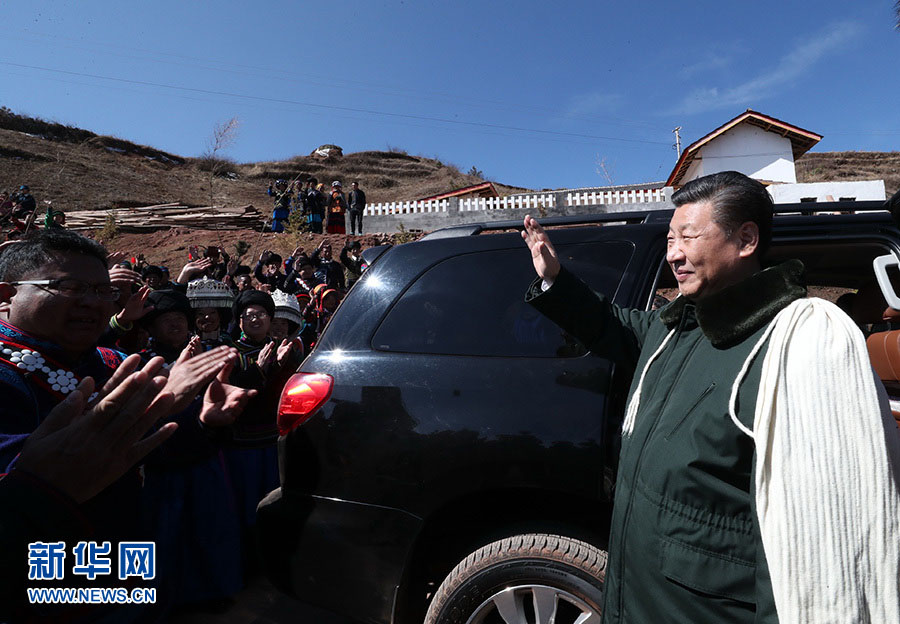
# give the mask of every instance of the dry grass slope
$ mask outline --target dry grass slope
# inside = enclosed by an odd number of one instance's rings
[[[209,161],[202,158],[185,158],[114,137],[100,136],[86,130],[14,114],[7,109],[0,109],[0,189],[10,190],[24,183],[29,185],[38,200],[51,199],[55,206],[68,211],[84,209],[104,209],[174,202],[197,206],[209,204]],[[329,186],[333,180],[341,180],[349,191],[349,182],[356,180],[366,192],[370,202],[403,201],[426,196],[481,182],[479,178],[461,173],[457,167],[436,159],[410,155],[395,149],[387,152],[367,151],[324,160],[308,156],[298,156],[287,160],[242,164],[224,161],[213,184],[214,204],[232,206],[253,204],[265,213],[271,203],[264,190],[270,180],[278,178],[306,180],[310,175]],[[498,184],[501,194],[525,190]]]
[[[796,162],[797,182],[841,181],[884,179],[888,197],[900,189],[900,152],[866,152],[848,151],[846,152],[813,152],[805,154]]]
[[[38,200],[49,199],[62,210],[103,209],[175,202],[196,206],[209,204],[210,161],[200,158],[186,158],[114,137],[98,135],[83,129],[16,114],[0,106],[0,189],[12,189],[23,183],[29,184]],[[438,159],[411,155],[393,147],[388,151],[365,151],[324,160],[310,156],[297,156],[286,160],[240,164],[227,161],[220,163],[220,176],[214,180],[213,193],[215,205],[238,206],[252,204],[266,213],[271,205],[264,188],[274,178],[306,180],[311,175],[327,185],[337,178],[348,186],[355,179],[367,193],[370,202],[403,201],[427,196],[480,182],[480,178],[462,173],[459,168]],[[797,163],[798,180],[806,182],[832,180],[884,179],[889,195],[900,189],[900,152],[817,152],[805,154]],[[502,195],[528,190],[495,183]]]

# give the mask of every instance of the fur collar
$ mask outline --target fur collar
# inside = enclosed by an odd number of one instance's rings
[[[681,295],[661,310],[660,319],[670,329],[678,324],[687,306],[694,307],[697,320],[701,330],[715,347],[722,348],[737,344],[764,326],[782,309],[797,299],[806,297],[807,293],[804,278],[804,266],[800,260],[790,260],[781,264],[761,271],[737,284],[730,286],[695,303]]]

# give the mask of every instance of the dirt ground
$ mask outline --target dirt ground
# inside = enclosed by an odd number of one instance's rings
[[[168,624],[354,624],[353,621],[328,611],[295,600],[277,590],[265,578],[256,578],[217,613],[186,609],[169,617]]]

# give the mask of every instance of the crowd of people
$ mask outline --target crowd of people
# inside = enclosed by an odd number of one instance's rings
[[[277,485],[276,413],[281,391],[326,326],[341,299],[365,268],[359,242],[347,242],[335,261],[330,244],[324,241],[308,254],[299,246],[287,259],[265,250],[252,268],[232,259],[221,247],[191,248],[189,259],[173,280],[167,268],[124,253],[108,253],[99,243],[66,229],[37,229],[22,240],[5,242],[0,250],[0,384],[4,398],[0,428],[0,500],[19,510],[0,527],[0,568],[7,570],[1,603],[22,605],[26,543],[51,539],[146,540],[156,542],[158,604],[134,609],[140,621],[163,620],[171,610],[190,604],[216,605],[238,591],[256,565],[252,534],[257,503]],[[73,445],[69,456],[58,455],[67,439],[85,440],[86,428],[115,420],[129,423],[128,431],[137,433],[126,453],[114,444]],[[91,430],[91,440],[104,440],[99,431]],[[60,438],[50,446],[48,436]]]
[[[348,194],[344,194],[342,183],[336,180],[332,182],[330,193],[326,193],[325,184],[320,182],[314,176],[301,183],[298,178],[290,182],[280,178],[268,186],[267,193],[274,201],[271,228],[272,232],[283,232],[292,214],[297,212],[305,229],[309,232],[347,234],[346,220],[349,215],[351,235],[363,234],[362,221],[367,199],[365,192],[359,188],[358,182],[353,182],[351,190]]]
[[[217,247],[195,248],[173,281],[167,268],[121,252],[110,254],[101,244],[64,228],[46,227],[0,245],[0,579],[0,621],[103,619],[126,622],[162,621],[174,609],[192,603],[218,604],[238,591],[255,566],[253,529],[257,502],[277,486],[276,409],[285,384],[326,327],[344,294],[366,269],[359,241],[345,243],[336,260],[327,240],[309,253],[298,246],[287,259],[267,249],[250,268]],[[617,307],[567,270],[540,223],[526,215],[522,232],[536,275],[524,298],[595,352],[636,368],[624,418],[605,584],[604,618],[661,621],[678,612],[688,621],[823,621],[897,621],[900,614],[897,511],[900,445],[887,395],[873,375],[861,332],[837,306],[808,296],[798,261],[762,268],[772,234],[772,201],[763,185],[734,171],[693,179],[675,194],[665,253],[681,296],[651,312]],[[25,597],[28,544],[75,543],[89,539],[98,543],[146,540],[155,543],[157,603],[150,605],[29,605]],[[660,543],[679,557],[678,584],[658,565]],[[21,192],[9,211],[24,210]],[[325,215],[326,227],[342,225]]]
[[[357,182],[352,182],[350,193],[344,193],[341,181],[333,181],[329,192],[314,176],[301,183],[298,178],[290,182],[282,178],[270,183],[266,194],[273,199],[273,211],[269,227],[272,232],[284,232],[288,222],[294,213],[298,214],[302,229],[317,234],[327,233],[348,234],[347,221],[349,217],[349,234],[355,235],[363,233],[363,215],[367,202],[366,195]],[[14,240],[41,226],[45,228],[60,228],[65,226],[66,216],[62,210],[54,209],[48,202],[45,216],[42,222],[36,222],[39,214],[36,200],[27,185],[21,185],[15,192],[0,191],[0,230],[3,234],[3,240]]]
[[[20,185],[17,190],[11,193],[6,190],[0,191],[0,229],[3,233],[4,240],[11,240],[20,238],[36,225],[35,221],[39,215],[36,200],[32,194],[28,185]],[[46,213],[42,225],[46,228],[60,228],[65,226],[65,212],[54,208],[48,203]]]

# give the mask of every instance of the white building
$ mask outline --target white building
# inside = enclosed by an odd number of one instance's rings
[[[681,155],[665,185],[678,189],[690,180],[714,173],[734,170],[765,183],[777,204],[801,201],[833,201],[841,199],[870,200],[885,200],[884,181],[797,183],[794,162],[822,139],[821,135],[749,109],[688,146]]]

